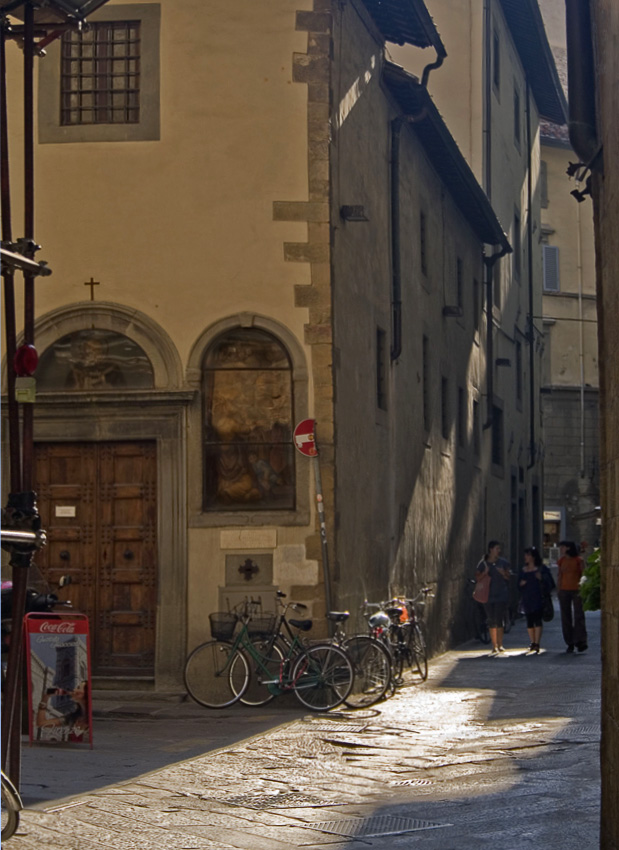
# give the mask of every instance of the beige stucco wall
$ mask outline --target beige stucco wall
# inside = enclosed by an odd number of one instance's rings
[[[543,308],[547,331],[547,349],[545,353],[545,384],[555,386],[580,386],[581,382],[590,387],[598,387],[597,311],[595,297],[595,266],[592,207],[590,203],[579,204],[569,194],[576,185],[565,176],[569,163],[575,159],[573,151],[560,148],[544,146],[542,156],[547,165],[548,207],[543,210],[543,227],[547,235],[548,244],[559,248],[559,266],[560,292],[544,294]]]
[[[85,318],[92,306],[85,282],[95,277],[95,302],[137,311],[171,343],[182,366],[181,388],[198,391],[199,344],[207,329],[238,315],[264,317],[290,341],[297,370],[304,373],[304,390],[296,400],[302,416],[313,415],[312,353],[304,334],[311,310],[295,301],[295,287],[308,288],[312,281],[309,262],[286,262],[284,244],[308,244],[309,216],[291,221],[273,214],[276,203],[307,203],[310,191],[308,171],[308,85],[295,74],[295,57],[308,51],[308,27],[298,26],[297,14],[314,9],[312,0],[240,3],[162,0],[160,40],[160,140],[143,142],[89,142],[36,144],[36,239],[44,247],[38,258],[48,260],[54,276],[37,282],[36,319],[82,302]],[[274,533],[266,539],[223,543],[220,528],[195,514],[201,488],[200,444],[201,402],[198,396],[187,408],[183,440],[187,469],[177,480],[182,488],[178,521],[187,520],[187,563],[174,569],[186,570],[189,647],[208,634],[205,615],[220,606],[217,589],[225,583],[225,557],[232,552],[244,556],[269,553],[274,560],[274,582],[283,588],[316,586],[319,580],[317,555],[307,558],[305,540],[313,529],[308,465],[301,472],[305,507],[292,526],[279,528],[276,517],[266,524]],[[20,77],[21,55],[12,43],[9,50],[12,131],[17,139],[21,122]],[[21,153],[17,144],[12,158],[15,235],[21,235]],[[237,514],[229,523],[250,529],[265,522],[265,517]],[[57,43],[36,66],[56,61]],[[120,1],[106,5],[106,11],[129,4]],[[18,286],[18,325],[21,319],[21,290]]]

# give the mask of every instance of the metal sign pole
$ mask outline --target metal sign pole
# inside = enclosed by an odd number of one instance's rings
[[[321,541],[321,549],[323,572],[323,578],[325,590],[325,603],[327,612],[332,610],[331,588],[326,527],[319,456],[316,435],[316,422],[312,419],[307,419],[298,423],[294,430],[293,437],[294,446],[303,455],[313,460],[317,508]],[[331,630],[331,624],[329,620],[329,630]]]
[[[325,588],[325,602],[327,612],[332,610],[330,579],[326,526],[324,508],[324,501],[322,493],[322,486],[319,457],[317,453],[313,460],[315,478],[316,498],[321,541],[322,562],[323,570],[323,577]]]

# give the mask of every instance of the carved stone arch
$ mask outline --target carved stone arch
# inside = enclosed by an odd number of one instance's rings
[[[115,332],[131,339],[142,348],[152,364],[154,376],[154,389],[159,390],[169,390],[182,388],[182,363],[175,345],[163,328],[141,311],[108,302],[89,302],[54,310],[38,319],[35,326],[35,343],[38,350],[42,352],[59,339],[72,332],[94,327]]]
[[[237,328],[256,328],[270,333],[283,344],[291,358],[293,377],[296,389],[297,382],[307,382],[308,376],[307,363],[304,351],[296,336],[291,332],[289,328],[277,321],[258,314],[248,313],[240,313],[222,319],[206,328],[193,345],[189,355],[186,376],[186,380],[189,387],[200,388],[202,363],[205,355],[213,341],[224,332]]]

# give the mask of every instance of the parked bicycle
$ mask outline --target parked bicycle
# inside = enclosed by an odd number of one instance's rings
[[[1,775],[1,798],[2,802],[1,817],[1,838],[3,842],[13,836],[19,826],[20,812],[23,807],[20,795],[11,781],[2,770]]]
[[[410,668],[423,682],[427,677],[428,672],[427,659],[427,647],[422,622],[422,613],[427,597],[432,595],[430,588],[424,587],[414,598],[401,597],[378,603],[370,603],[366,600],[363,607],[366,614],[373,608],[378,609],[377,613],[370,616],[368,622],[371,634],[387,648],[391,655],[393,683],[397,686],[402,684],[404,667]]]
[[[354,676],[352,664],[344,650],[332,643],[319,642],[306,645],[299,635],[311,629],[312,620],[287,619],[285,609],[278,618],[279,626],[263,646],[249,630],[253,614],[246,605],[242,612],[224,612],[210,615],[212,639],[196,647],[189,656],[185,664],[184,678],[188,693],[196,702],[209,708],[224,708],[240,700],[249,688],[252,672],[259,684],[268,690],[269,697],[282,693],[292,691],[300,702],[311,710],[326,711],[343,703],[350,693]],[[285,633],[285,640],[277,640]]]
[[[344,630],[344,624],[349,616],[348,612],[333,612],[327,615],[336,625],[332,639],[344,649],[353,664],[354,675],[353,686],[345,701],[346,705],[352,708],[364,708],[374,704],[384,698],[390,689],[392,674],[391,656],[387,648],[376,637],[366,634],[347,636]]]

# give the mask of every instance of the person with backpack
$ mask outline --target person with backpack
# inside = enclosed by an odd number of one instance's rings
[[[558,596],[560,608],[563,638],[567,646],[567,653],[574,653],[575,646],[580,653],[588,649],[585,617],[582,600],[580,596],[580,581],[585,567],[583,559],[579,555],[575,543],[564,540],[559,543],[561,555],[558,560]]]
[[[543,563],[540,553],[535,547],[530,547],[524,550],[524,565],[519,572],[518,583],[522,609],[526,617],[527,623],[527,629],[531,643],[530,644],[529,653],[539,654],[543,625],[544,608],[547,597],[554,587],[554,581],[548,569]]]
[[[501,552],[501,545],[499,541],[493,540],[488,542],[487,552],[476,568],[476,582],[489,577],[489,586],[488,595],[484,605],[487,617],[488,627],[493,646],[491,655],[496,656],[505,652],[502,644],[503,640],[505,620],[510,593],[511,572],[509,562],[500,556]]]

